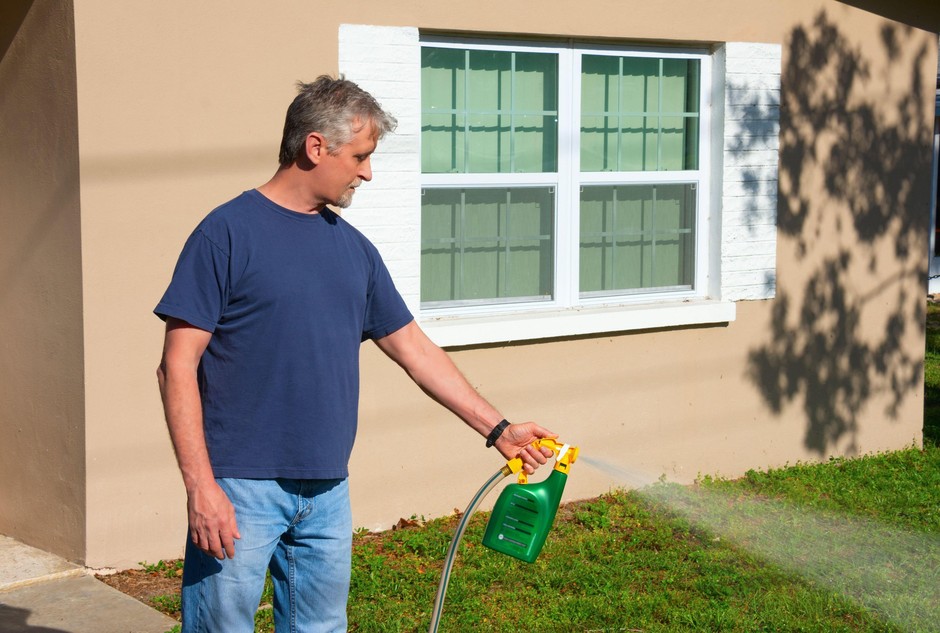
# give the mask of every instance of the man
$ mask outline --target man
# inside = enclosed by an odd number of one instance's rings
[[[359,345],[369,338],[404,369],[420,388],[483,436],[506,458],[520,456],[528,473],[545,463],[551,451],[532,448],[534,439],[555,436],[534,423],[509,425],[495,408],[476,393],[445,353],[425,336],[405,306],[374,246],[326,205],[347,207],[360,183],[371,180],[371,157],[379,140],[397,124],[370,95],[351,82],[324,77],[302,85],[287,114],[277,170],[271,180],[217,208],[200,223],[183,248],[169,287],[154,312],[166,321],[166,338],[158,378],[169,430],[187,493],[189,529],[182,592],[183,631],[251,632],[267,567],[275,583],[275,623],[278,631],[345,631],[352,528],[347,485],[347,464],[356,431],[359,383]]]

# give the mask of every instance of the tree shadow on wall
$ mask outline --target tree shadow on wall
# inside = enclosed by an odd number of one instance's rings
[[[859,416],[871,397],[887,398],[885,417],[896,421],[904,398],[922,389],[923,353],[901,346],[911,327],[924,331],[930,174],[930,140],[932,136],[919,68],[929,52],[926,40],[913,56],[903,54],[899,42],[909,42],[914,32],[904,26],[885,25],[880,35],[887,64],[877,71],[861,47],[853,44],[822,11],[811,26],[794,28],[785,44],[788,62],[781,75],[780,186],[778,196],[778,262],[788,258],[789,279],[780,279],[770,321],[771,342],[750,352],[747,373],[775,414],[791,403],[801,403],[807,419],[805,447],[823,456],[838,447],[850,454],[858,453]],[[891,72],[898,83],[910,81],[911,89],[896,101],[870,96],[888,81]]]

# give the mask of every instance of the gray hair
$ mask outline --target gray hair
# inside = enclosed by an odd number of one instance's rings
[[[288,108],[279,154],[279,163],[283,168],[292,164],[304,150],[306,138],[311,132],[319,132],[327,139],[327,151],[334,153],[342,146],[350,142],[354,134],[361,128],[353,129],[354,124],[358,122],[363,125],[371,122],[377,141],[396,128],[397,120],[380,106],[374,97],[354,83],[341,77],[337,79],[326,74],[309,83],[297,82],[299,93]]]

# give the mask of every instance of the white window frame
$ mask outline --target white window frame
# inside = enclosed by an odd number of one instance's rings
[[[422,191],[425,187],[462,187],[469,188],[546,186],[555,188],[555,195],[553,249],[554,249],[553,296],[550,300],[519,300],[462,305],[458,301],[442,307],[420,306],[420,314],[423,325],[433,328],[439,322],[454,322],[454,317],[473,317],[502,316],[536,311],[555,310],[565,307],[563,303],[559,302],[559,273],[563,270],[567,259],[559,246],[559,235],[562,230],[562,218],[559,212],[560,201],[566,188],[560,177],[565,166],[569,161],[570,139],[564,138],[559,127],[557,142],[557,172],[489,173],[421,174]],[[547,43],[535,43],[521,45],[510,40],[492,40],[435,36],[423,36],[421,40],[421,47],[428,45],[439,48],[464,49],[506,52],[534,52],[554,54],[558,57],[558,120],[570,116],[570,103],[562,97],[570,92],[570,67],[564,66],[567,60],[562,57],[563,47]]]
[[[614,305],[633,305],[666,300],[684,300],[706,296],[709,261],[708,246],[710,151],[711,55],[703,49],[636,47],[622,47],[606,45],[561,45],[495,40],[428,36],[420,38],[422,46],[441,48],[506,52],[536,52],[556,55],[558,62],[558,108],[557,173],[421,173],[421,187],[459,187],[463,188],[549,186],[555,188],[553,297],[548,300],[526,301],[497,301],[467,305],[457,301],[445,306],[421,307],[421,318],[432,320],[449,317],[499,315],[531,311],[580,309]],[[698,60],[700,64],[699,126],[699,170],[690,171],[580,172],[580,85],[581,59],[584,54]],[[697,185],[695,217],[695,276],[691,290],[651,289],[647,291],[613,292],[593,297],[581,297],[579,290],[579,186],[587,185],[671,184],[691,182]]]
[[[425,314],[420,310],[421,132],[420,75],[422,38],[417,28],[341,24],[339,38],[339,71],[369,91],[400,120],[397,132],[381,142],[374,158],[374,180],[358,191],[356,204],[343,214],[376,244],[408,306],[434,341],[443,346],[459,346],[693,325],[729,323],[735,319],[737,301],[773,298],[776,287],[776,213],[778,161],[781,45],[731,42],[715,46],[711,54],[711,86],[702,80],[701,90],[711,95],[710,128],[702,127],[712,142],[710,154],[699,158],[710,162],[707,173],[708,199],[699,191],[698,203],[708,205],[707,224],[697,227],[699,240],[707,242],[707,254],[700,245],[696,254],[708,256],[704,283],[697,279],[694,296],[659,296],[603,298],[594,305],[546,305],[543,301],[522,309],[516,303],[501,311],[488,309],[460,314]],[[571,152],[560,152],[559,161]]]

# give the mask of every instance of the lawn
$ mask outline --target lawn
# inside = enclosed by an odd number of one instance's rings
[[[645,492],[619,492],[563,507],[540,558],[530,566],[480,546],[486,515],[479,515],[472,521],[453,572],[440,631],[504,631],[516,629],[546,631],[937,631],[940,578],[940,448],[927,448],[750,474],[737,482],[705,480],[691,489],[658,484]],[[353,631],[418,631],[427,629],[442,561],[456,521],[448,518],[417,528],[357,538],[349,621]]]
[[[659,484],[640,491],[617,491],[592,500],[562,506],[545,547],[536,563],[525,564],[481,546],[486,513],[473,517],[454,566],[439,631],[742,631],[940,631],[940,341],[940,307],[928,306],[928,333],[925,367],[924,448],[749,473],[735,482],[705,478],[691,488]],[[351,632],[427,631],[445,553],[458,519],[450,517],[379,534],[361,533],[355,537],[349,615]],[[148,599],[160,610],[178,616],[178,591]],[[269,587],[257,616],[257,631],[272,631]],[[177,562],[149,566],[148,574],[164,577],[179,574]]]

